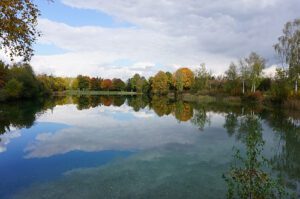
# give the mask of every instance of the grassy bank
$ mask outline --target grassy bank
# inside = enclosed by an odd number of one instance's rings
[[[183,100],[183,101],[199,103],[206,103],[217,102],[221,102],[233,104],[239,104],[241,103],[241,99],[240,97],[226,96],[221,97],[219,96],[201,95],[196,95],[188,93],[184,93],[178,96],[177,97],[177,98]],[[167,96],[171,99],[175,99],[175,97],[174,93],[171,93]]]
[[[91,91],[85,90],[87,91],[79,90],[66,90],[68,91],[56,92],[54,94],[55,96],[70,95],[68,96],[77,95],[138,95],[138,93],[134,92],[118,91]]]
[[[288,99],[282,102],[283,103],[278,103],[272,102],[268,96],[265,96],[258,101],[256,101],[249,99],[242,99],[242,97],[236,96],[221,96],[201,95],[197,95],[188,93],[185,93],[178,95],[177,98],[178,99],[189,102],[200,103],[215,103],[213,102],[224,103],[234,105],[248,104],[257,105],[268,107],[279,107],[290,110],[299,111],[300,111],[300,100],[298,99]],[[168,96],[171,99],[175,100],[176,98],[174,94],[175,93],[169,93]]]

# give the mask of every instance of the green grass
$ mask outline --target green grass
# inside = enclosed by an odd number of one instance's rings
[[[139,94],[135,92],[119,91],[90,91],[86,90],[82,91],[78,90],[68,90],[66,91],[55,93],[57,95],[137,95]]]

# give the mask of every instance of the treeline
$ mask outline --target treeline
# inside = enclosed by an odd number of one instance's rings
[[[72,80],[72,78],[67,78],[57,77],[45,75],[36,75],[32,68],[29,64],[21,64],[21,63],[10,65],[5,64],[3,61],[0,61],[0,101],[21,99],[25,99],[36,98],[51,95],[55,91],[62,91],[70,88],[68,86]]]
[[[9,100],[7,99],[30,98],[35,97],[46,94],[44,92],[43,86],[34,73],[30,65],[26,64],[15,64],[11,66],[4,64],[4,62],[0,61],[0,101]]]
[[[266,96],[275,101],[280,101],[285,100],[288,98],[299,98],[300,96],[298,90],[294,90],[293,78],[289,75],[291,67],[285,69],[281,68],[278,68],[274,77],[265,77],[263,74],[263,70],[266,66],[266,60],[261,56],[254,52],[252,52],[246,57],[241,59],[236,63],[231,63],[226,71],[224,75],[214,76],[206,67],[203,63],[197,70],[193,71],[188,68],[181,68],[173,73],[169,72],[160,71],[153,76],[147,79],[139,74],[136,74],[125,82],[117,78],[112,79],[92,78],[80,75],[73,81],[72,86],[73,89],[85,90],[124,91],[132,91],[152,95],[166,95],[170,93],[174,93],[178,95],[185,92],[192,93],[199,95],[208,95],[239,96],[247,100],[260,101]]]
[[[104,91],[131,91],[141,93],[148,93],[149,91],[149,82],[145,77],[138,75],[140,74],[136,74],[131,78],[130,78],[125,82],[121,79],[117,78],[109,79],[105,79],[98,77],[92,77],[79,75],[72,83],[72,89],[77,90],[83,90]]]
[[[231,63],[224,75],[218,76],[214,76],[211,72],[207,70],[204,63],[197,71],[192,71],[188,68],[181,68],[173,73],[160,71],[154,76],[147,79],[137,74],[136,74],[126,82],[119,79],[113,79],[113,80],[97,78],[90,78],[86,76],[78,76],[76,80],[78,85],[73,88],[95,90],[124,90],[157,95],[165,95],[171,92],[178,94],[185,92],[189,92],[208,95],[221,95],[240,96],[244,99],[258,101],[262,101],[266,96],[272,101],[281,102],[290,99],[300,99],[300,94],[298,91],[298,83],[300,76],[300,48],[299,44],[300,38],[300,19],[296,19],[285,24],[283,31],[283,35],[278,38],[278,43],[274,44],[274,49],[282,63],[282,67],[277,68],[275,76],[266,78],[263,74],[263,70],[266,66],[266,60],[261,56],[254,52],[250,53],[248,57],[242,58],[236,63]],[[120,86],[116,83],[119,82]]]

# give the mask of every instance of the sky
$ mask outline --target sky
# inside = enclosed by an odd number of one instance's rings
[[[75,76],[79,74],[109,78],[118,77],[126,79],[137,73],[149,77],[160,70],[173,72],[180,67],[188,67],[194,70],[204,63],[213,74],[222,74],[228,67],[231,61],[235,61],[250,54],[250,52],[255,51],[266,58],[268,67],[276,65],[278,61],[273,46],[282,32],[283,26],[286,22],[300,17],[300,0],[294,0],[148,0],[55,0],[53,4],[43,0],[35,0],[41,11],[38,28],[43,33],[34,46],[35,54],[31,62],[36,73],[45,73],[60,76]]]

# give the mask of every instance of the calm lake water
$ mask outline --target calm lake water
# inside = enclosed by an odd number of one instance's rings
[[[34,101],[5,104],[0,104],[0,198],[26,198],[30,199],[53,198],[174,198],[226,198],[228,186],[222,176],[228,174],[235,165],[235,155],[237,150],[247,159],[247,153],[252,149],[247,136],[254,132],[258,137],[257,143],[264,143],[262,147],[262,155],[268,159],[268,163],[262,168],[273,177],[280,180],[284,185],[286,189],[294,193],[300,198],[300,112],[289,112],[284,110],[268,109],[253,106],[231,105],[223,103],[193,104],[181,101],[172,101],[166,98],[155,97],[151,100],[145,97],[109,97],[105,96],[91,97],[63,97],[41,101]]]

